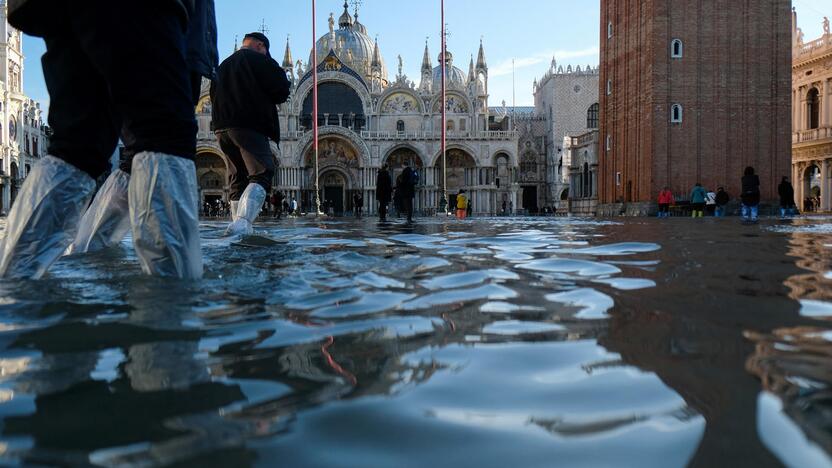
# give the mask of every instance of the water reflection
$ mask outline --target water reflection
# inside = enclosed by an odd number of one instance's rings
[[[728,464],[765,467],[783,459],[756,427],[760,383],[744,367],[755,343],[782,342],[770,330],[799,329],[816,318],[800,318],[797,299],[823,301],[818,277],[793,280],[806,290],[788,292],[781,279],[801,274],[781,241],[786,234],[756,226],[753,239],[738,224],[708,225],[715,242],[706,245],[687,224],[556,219],[483,220],[463,223],[427,219],[414,226],[350,221],[323,224],[300,220],[259,226],[279,243],[230,243],[220,237],[223,223],[203,223],[207,277],[198,285],[142,278],[128,243],[99,255],[61,260],[49,281],[0,285],[0,458],[7,463],[55,465],[112,465],[285,466],[550,466],[557,461],[569,466],[626,465],[653,467]],[[764,354],[782,366],[778,344]],[[769,391],[784,396],[785,379]],[[790,252],[799,264],[811,256]],[[821,374],[819,363],[801,364]],[[829,341],[820,333],[813,343]],[[759,262],[775,266],[760,271]]]

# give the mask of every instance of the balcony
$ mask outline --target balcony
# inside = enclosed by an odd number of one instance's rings
[[[793,144],[797,144],[813,142],[832,139],[832,127],[824,127],[815,129],[799,131],[793,133]]]
[[[803,61],[816,58],[828,54],[832,53],[832,34],[828,34],[816,40],[805,43],[795,47],[793,50],[793,55],[794,61],[802,63]]]

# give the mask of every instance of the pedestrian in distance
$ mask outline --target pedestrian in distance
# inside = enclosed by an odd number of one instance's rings
[[[778,192],[780,200],[780,211],[781,219],[795,215],[794,189],[788,178],[788,177],[783,176],[781,182],[778,187]]]
[[[758,210],[761,196],[760,191],[760,181],[753,167],[747,167],[741,180],[741,184],[742,190],[741,194],[742,208],[742,215],[743,221],[754,222],[758,221]]]
[[[464,220],[467,218],[469,201],[467,196],[465,190],[460,190],[456,197],[456,215],[459,220]]]
[[[119,173],[106,183],[99,206],[105,212],[116,206],[117,216],[104,216],[105,221],[117,220],[115,228],[106,227],[107,233],[132,231],[134,247],[143,271],[152,275],[193,279],[201,278],[203,270],[198,227],[199,205],[194,160],[196,151],[196,122],[193,107],[201,65],[211,68],[211,55],[216,56],[216,26],[212,1],[203,0],[162,0],[150,3],[136,0],[67,2],[47,0],[10,0],[7,4],[9,22],[19,30],[44,39],[47,51],[42,60],[50,100],[49,123],[53,132],[48,154],[35,165],[24,183],[8,217],[6,235],[0,247],[0,276],[39,279],[76,239],[81,218],[95,190],[95,180],[110,169],[110,160],[120,136],[130,160],[131,177]],[[91,240],[100,226],[86,224]],[[191,59],[207,61],[195,67]],[[96,211],[89,216],[94,220],[102,214]],[[117,204],[110,201],[114,196],[120,197]]]
[[[704,210],[706,203],[707,192],[700,183],[696,183],[694,187],[691,192],[690,198],[692,210],[692,218],[704,217]]]
[[[413,214],[414,208],[413,204],[415,196],[415,187],[418,181],[418,175],[411,167],[409,161],[404,161],[404,168],[401,175],[402,180],[401,183],[401,197],[402,209],[407,218],[408,223],[413,223]]]
[[[378,171],[376,183],[376,198],[378,205],[379,215],[379,219],[381,222],[385,222],[387,218],[388,205],[390,204],[392,197],[392,180],[387,166],[386,164]]]
[[[221,63],[211,88],[212,120],[219,145],[229,162],[229,179],[232,221],[226,231],[226,235],[247,235],[253,233],[253,224],[263,202],[270,191],[275,169],[274,157],[269,140],[279,144],[280,134],[277,107],[288,99],[291,87],[285,72],[270,54],[270,41],[263,33],[255,32],[246,35],[243,40],[242,47]]]
[[[713,190],[708,190],[706,196],[705,212],[706,216],[710,216],[711,217],[715,216],[716,208],[716,194]]]
[[[718,187],[718,189],[715,198],[716,207],[715,212],[715,217],[723,217],[725,216],[728,203],[730,203],[730,198],[729,194],[725,191],[723,187]]]
[[[658,196],[658,205],[659,209],[658,216],[660,218],[665,218],[670,216],[670,206],[675,202],[673,194],[669,187],[665,186],[660,192]]]

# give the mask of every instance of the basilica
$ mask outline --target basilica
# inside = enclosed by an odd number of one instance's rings
[[[418,84],[402,73],[402,57],[398,59],[397,72],[391,77],[377,41],[371,39],[356,10],[351,14],[346,4],[338,20],[330,14],[328,31],[317,42],[317,57],[310,54],[308,62],[294,61],[288,41],[282,64],[292,82],[292,91],[289,101],[279,107],[282,142],[272,147],[278,161],[275,189],[295,198],[304,211],[313,211],[315,183],[312,119],[316,118],[319,126],[319,185],[323,201],[329,201],[338,215],[352,211],[353,194],[360,193],[365,201],[365,213],[374,213],[376,173],[386,164],[395,178],[407,162],[420,173],[414,210],[424,215],[436,213],[446,188],[450,199],[462,188],[468,193],[476,214],[497,214],[505,207],[534,212],[545,203],[545,177],[527,179],[540,186],[529,187],[525,197],[518,176],[519,135],[509,113],[494,116],[488,102],[489,73],[482,42],[475,58],[472,53],[467,72],[457,66],[453,53],[439,54],[435,60],[426,42]],[[211,104],[206,83],[197,110],[199,135],[197,164],[201,199],[208,202],[227,199],[225,160],[211,131]],[[447,150],[445,171],[441,149],[442,119],[441,62],[446,65]],[[317,67],[319,82],[319,108],[317,117],[312,115],[312,66]]]

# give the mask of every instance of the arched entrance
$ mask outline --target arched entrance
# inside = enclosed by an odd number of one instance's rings
[[[226,164],[224,158],[213,152],[201,152],[197,154],[195,161],[197,170],[197,177],[201,203],[201,209],[204,215],[221,215],[224,210],[224,206],[228,201],[228,197],[226,188],[228,177]]]
[[[803,178],[803,186],[804,200],[801,201],[804,212],[814,212],[820,210],[821,190],[821,169],[816,165],[812,164],[804,171]]]
[[[421,159],[415,151],[407,147],[402,147],[394,150],[386,159],[384,163],[388,166],[391,176],[394,182],[396,181],[398,176],[403,172],[406,162],[415,170],[423,177],[423,164]],[[423,178],[420,182],[424,182]]]
[[[448,150],[446,154],[447,166],[447,189],[449,206],[452,211],[456,208],[456,196],[460,190],[475,184],[476,172],[476,161],[468,152],[456,148]],[[443,159],[441,155],[437,159],[435,166],[438,185],[441,186],[443,181],[444,173]],[[468,193],[469,203],[474,203],[473,194]]]
[[[320,183],[322,190],[322,210],[329,215],[342,216],[345,210],[345,203],[347,200],[346,194],[348,185],[346,179],[342,173],[336,170],[330,170],[323,173],[320,179]]]

